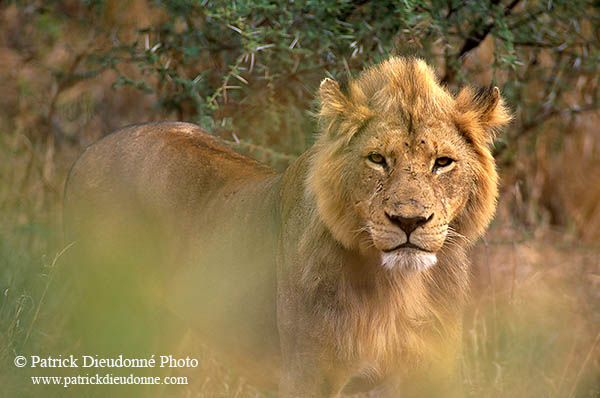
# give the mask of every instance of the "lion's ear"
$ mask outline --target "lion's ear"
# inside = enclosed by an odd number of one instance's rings
[[[319,117],[323,131],[332,137],[346,137],[348,141],[373,114],[367,105],[367,98],[360,88],[353,84],[349,76],[345,76],[338,82],[329,78],[325,78],[320,85],[319,94],[321,107],[320,108]]]
[[[491,86],[474,90],[470,87],[466,87],[460,91],[456,99],[457,109],[457,123],[463,132],[468,135],[468,138],[479,144],[491,144],[495,138],[497,130],[508,123],[512,117],[501,96],[498,87]]]
[[[321,108],[320,116],[325,119],[334,119],[343,114],[347,111],[349,101],[347,94],[342,91],[342,88],[338,82],[330,78],[326,78],[320,83],[319,93]]]

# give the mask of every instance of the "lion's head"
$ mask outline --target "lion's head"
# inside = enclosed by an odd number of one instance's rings
[[[317,142],[308,178],[307,193],[315,198],[319,215],[335,239],[347,248],[376,253],[381,256],[383,266],[389,269],[400,268],[425,269],[436,263],[438,254],[451,245],[464,246],[478,238],[489,224],[495,210],[498,187],[498,178],[490,148],[496,129],[510,121],[510,116],[496,87],[474,90],[466,87],[455,97],[440,85],[433,72],[423,60],[394,57],[365,71],[358,78],[341,83],[325,78],[320,87],[320,120],[322,133]]]

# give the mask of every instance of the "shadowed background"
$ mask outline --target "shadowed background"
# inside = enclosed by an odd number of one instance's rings
[[[236,149],[281,170],[312,144],[316,130],[314,95],[321,79],[353,74],[391,54],[413,54],[427,59],[452,91],[465,84],[499,85],[516,119],[495,141],[495,154],[503,180],[498,215],[485,238],[473,250],[473,298],[466,318],[464,338],[464,384],[471,397],[587,397],[600,395],[600,139],[600,36],[600,4],[596,1],[367,1],[271,2],[66,0],[2,2],[0,6],[0,365],[1,396],[58,395],[65,393],[61,386],[31,386],[26,369],[16,369],[12,363],[15,355],[55,355],[72,353],[75,343],[63,337],[70,314],[64,304],[70,290],[59,271],[66,246],[61,233],[61,202],[66,172],[84,147],[125,124],[158,120],[193,121],[228,142]],[[181,372],[190,376],[190,386],[178,389],[184,397],[265,397],[267,393],[248,383],[215,358],[197,339],[187,338],[178,343],[182,354],[204,358],[198,370]]]

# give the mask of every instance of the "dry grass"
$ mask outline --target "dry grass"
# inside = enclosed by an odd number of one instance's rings
[[[599,393],[600,360],[598,346],[600,293],[598,291],[600,260],[598,249],[579,244],[578,240],[565,237],[564,232],[540,229],[530,234],[515,229],[507,219],[500,228],[498,219],[497,226],[488,235],[487,248],[482,242],[474,251],[475,276],[474,281],[474,297],[465,332],[465,381],[474,396],[505,397],[531,397],[536,396],[553,397],[592,396]]]
[[[600,135],[597,116],[577,118],[567,133],[551,125],[532,151],[530,142],[514,143],[512,161],[502,171],[504,184],[499,213],[487,238],[487,246],[482,241],[473,251],[473,300],[466,318],[464,360],[464,377],[466,389],[471,397],[598,397],[600,392],[600,247]],[[54,355],[69,352],[74,343],[60,339],[66,314],[60,310],[65,291],[52,284],[52,275],[60,265],[54,258],[64,248],[60,231],[62,189],[68,168],[82,147],[118,126],[130,123],[171,117],[151,109],[152,99],[131,91],[110,89],[114,76],[103,74],[95,79],[61,87],[60,82],[51,72],[52,67],[69,68],[90,37],[80,27],[67,25],[64,41],[45,40],[27,27],[12,5],[0,9],[0,116],[0,386],[0,397],[36,395],[61,396],[63,389],[34,389],[27,378],[29,373],[12,365],[13,356],[24,353]],[[181,342],[180,352],[204,359],[199,368],[189,373],[191,385],[178,391],[182,397],[264,397],[268,395],[233,374],[193,337]]]

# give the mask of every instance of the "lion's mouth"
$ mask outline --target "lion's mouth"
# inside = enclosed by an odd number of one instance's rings
[[[420,271],[425,270],[433,266],[437,261],[437,257],[435,253],[429,250],[424,249],[416,245],[409,243],[405,243],[398,246],[395,249],[383,251],[381,259],[381,263],[383,267],[389,270],[396,269],[413,270]]]
[[[406,242],[404,243],[399,245],[391,249],[385,250],[381,250],[385,253],[390,253],[400,249],[413,249],[425,252],[432,253],[432,251],[421,247],[414,244],[410,242]]]

